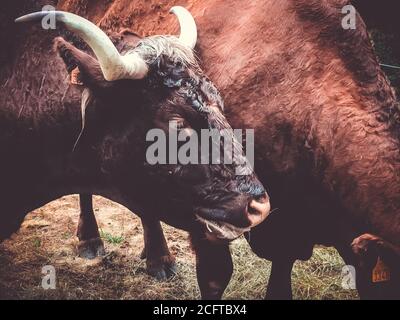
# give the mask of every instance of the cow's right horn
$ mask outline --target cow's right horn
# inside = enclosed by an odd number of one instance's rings
[[[180,41],[192,49],[195,47],[197,40],[197,29],[195,21],[193,17],[189,11],[183,7],[179,6],[175,6],[170,9],[170,13],[172,13],[176,15],[178,19],[180,24],[181,32],[179,37]]]
[[[82,38],[92,49],[98,60],[104,76],[107,81],[112,81],[122,79],[142,79],[148,74],[148,67],[145,61],[135,53],[125,55],[121,56],[112,42],[109,38],[101,29],[91,22],[77,15],[71,13],[60,11],[43,11],[29,14],[16,19],[15,22],[20,22],[37,21],[47,17],[55,16],[56,21],[64,23],[69,30]]]

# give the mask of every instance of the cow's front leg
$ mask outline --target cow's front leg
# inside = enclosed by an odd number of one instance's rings
[[[175,275],[176,273],[175,257],[169,251],[160,222],[158,220],[145,217],[141,219],[144,231],[144,248],[140,258],[146,258],[147,273],[159,280],[165,280]]]
[[[78,248],[78,252],[79,256],[88,259],[92,259],[98,256],[104,255],[105,251],[103,242],[100,237],[96,220],[93,209],[92,195],[88,194],[80,194],[80,214],[77,232],[78,240],[79,238]]]
[[[272,265],[271,272],[268,284],[267,289],[266,299],[271,300],[292,300],[292,295],[291,274],[294,262],[294,259],[278,259],[272,261]]]
[[[231,278],[233,270],[233,265],[228,243],[217,243],[204,239],[196,238],[192,236],[192,242],[196,255],[196,267],[198,284],[201,292],[202,299],[207,300],[220,300]]]

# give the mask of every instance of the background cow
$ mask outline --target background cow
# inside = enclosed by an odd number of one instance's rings
[[[209,69],[211,78],[218,84],[228,100],[227,116],[236,126],[252,124],[256,129],[256,169],[261,178],[269,181],[274,204],[279,209],[271,219],[253,232],[251,246],[260,255],[273,261],[269,293],[274,297],[289,297],[290,289],[281,278],[290,276],[291,264],[296,259],[309,259],[314,244],[334,245],[347,263],[356,266],[358,290],[362,298],[375,297],[370,268],[363,271],[350,246],[353,239],[366,232],[374,233],[398,246],[400,242],[400,193],[399,110],[394,92],[379,66],[362,19],[357,15],[357,30],[343,30],[341,23],[343,16],[341,9],[348,1],[268,1],[258,3],[240,11],[240,24],[245,26],[236,33],[228,32],[237,26],[239,18],[231,6],[233,2],[221,4],[199,24],[203,58],[207,61],[222,62]],[[205,50],[212,30],[211,23],[221,11],[231,14],[232,18],[220,23],[217,28],[224,38],[210,50]],[[386,292],[386,297],[399,296],[398,273],[393,268],[392,285]],[[236,59],[223,63],[224,50],[234,50]],[[252,36],[255,30],[266,35],[254,43]],[[256,12],[269,13],[267,18]],[[231,70],[224,76],[222,70]]]

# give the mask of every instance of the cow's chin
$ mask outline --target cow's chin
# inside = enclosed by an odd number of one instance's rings
[[[250,231],[250,228],[240,228],[228,223],[209,220],[203,218],[198,215],[196,215],[197,220],[203,225],[205,226],[206,234],[207,239],[217,241],[231,241],[236,239],[246,232]]]

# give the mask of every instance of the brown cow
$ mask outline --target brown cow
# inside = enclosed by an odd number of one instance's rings
[[[286,286],[273,285],[275,280],[288,275],[292,261],[310,257],[314,244],[334,245],[347,263],[357,268],[357,287],[362,298],[375,297],[371,277],[371,270],[361,270],[358,261],[350,248],[353,239],[366,232],[377,234],[396,246],[400,245],[400,136],[399,111],[394,92],[379,66],[362,19],[357,15],[357,30],[343,30],[341,9],[349,1],[270,1],[262,2],[239,11],[229,10],[233,2],[216,5],[214,15],[208,14],[199,22],[202,56],[207,61],[214,61],[215,65],[209,69],[210,76],[220,87],[228,100],[227,116],[235,126],[254,126],[256,130],[256,170],[261,178],[269,181],[274,203],[279,210],[275,216],[252,233],[252,249],[274,262],[270,291],[271,296],[289,296],[289,291],[281,292]],[[212,51],[204,49],[211,43],[211,20],[216,20],[217,12],[233,15],[218,27],[218,34],[224,35],[223,43],[217,41]],[[399,273],[393,268],[393,286],[385,293],[390,297],[399,296]],[[222,63],[227,43],[232,43],[236,59]],[[254,30],[265,34],[264,39],[258,39],[256,46],[251,36]],[[247,26],[236,33],[228,33],[239,23]],[[277,243],[281,245],[273,247],[268,245]],[[240,38],[240,45],[233,45]],[[260,17],[268,11],[268,17]],[[227,81],[227,74],[233,82]],[[224,75],[222,70],[230,70]]]
[[[218,164],[184,165],[180,163],[149,164],[146,153],[149,144],[145,139],[149,130],[156,128],[167,135],[189,130],[214,129],[219,130],[231,128],[222,114],[222,99],[215,87],[202,72],[193,53],[197,33],[193,17],[184,9],[180,7],[173,9],[182,26],[180,36],[157,36],[140,39],[128,32],[113,35],[116,46],[102,30],[84,18],[67,12],[38,12],[18,18],[17,22],[39,21],[50,15],[60,28],[64,26],[83,40],[80,45],[89,45],[96,56],[91,56],[60,37],[55,38],[54,45],[59,57],[50,48],[56,33],[20,26],[24,41],[18,43],[14,59],[2,70],[0,94],[0,145],[3,151],[0,161],[0,193],[3,211],[0,216],[0,241],[17,230],[25,215],[30,211],[65,194],[78,193],[91,193],[103,195],[152,220],[160,219],[190,232],[194,242],[198,260],[197,271],[202,298],[219,298],[230,277],[232,266],[228,242],[258,224],[268,215],[270,206],[268,196],[243,155],[238,153],[231,164]],[[67,80],[67,71],[79,68],[83,88],[71,86]],[[242,150],[239,141],[232,135],[234,150]],[[81,111],[84,119],[84,129],[76,141],[81,123]],[[168,126],[171,120],[178,124],[175,129]],[[137,39],[129,44],[125,39]],[[175,152],[166,145],[167,151]]]
[[[336,247],[346,262],[356,267],[357,287],[362,298],[399,297],[399,276],[398,269],[400,238],[400,175],[399,110],[394,92],[379,65],[362,18],[357,15],[357,29],[342,29],[342,8],[350,2],[343,0],[291,0],[246,2],[231,0],[224,1],[210,0],[192,2],[188,1],[199,26],[199,52],[206,62],[204,66],[213,81],[217,83],[227,100],[226,115],[235,127],[253,127],[256,131],[256,171],[263,181],[268,181],[277,211],[266,221],[252,231],[250,243],[254,251],[262,257],[272,260],[273,264],[268,293],[271,298],[291,298],[290,274],[295,259],[309,259],[314,244],[322,244]],[[371,279],[377,254],[392,267],[392,278],[384,292],[377,293]],[[110,6],[107,17],[101,22],[104,27],[125,20],[118,8],[125,7],[132,11],[136,5],[122,0]],[[135,27],[140,31],[153,13],[148,7],[143,19],[137,16]],[[373,265],[363,263],[364,257],[359,255],[359,248],[372,254]],[[159,29],[169,31],[173,28],[167,19],[161,21]],[[369,244],[377,249],[369,251]]]

